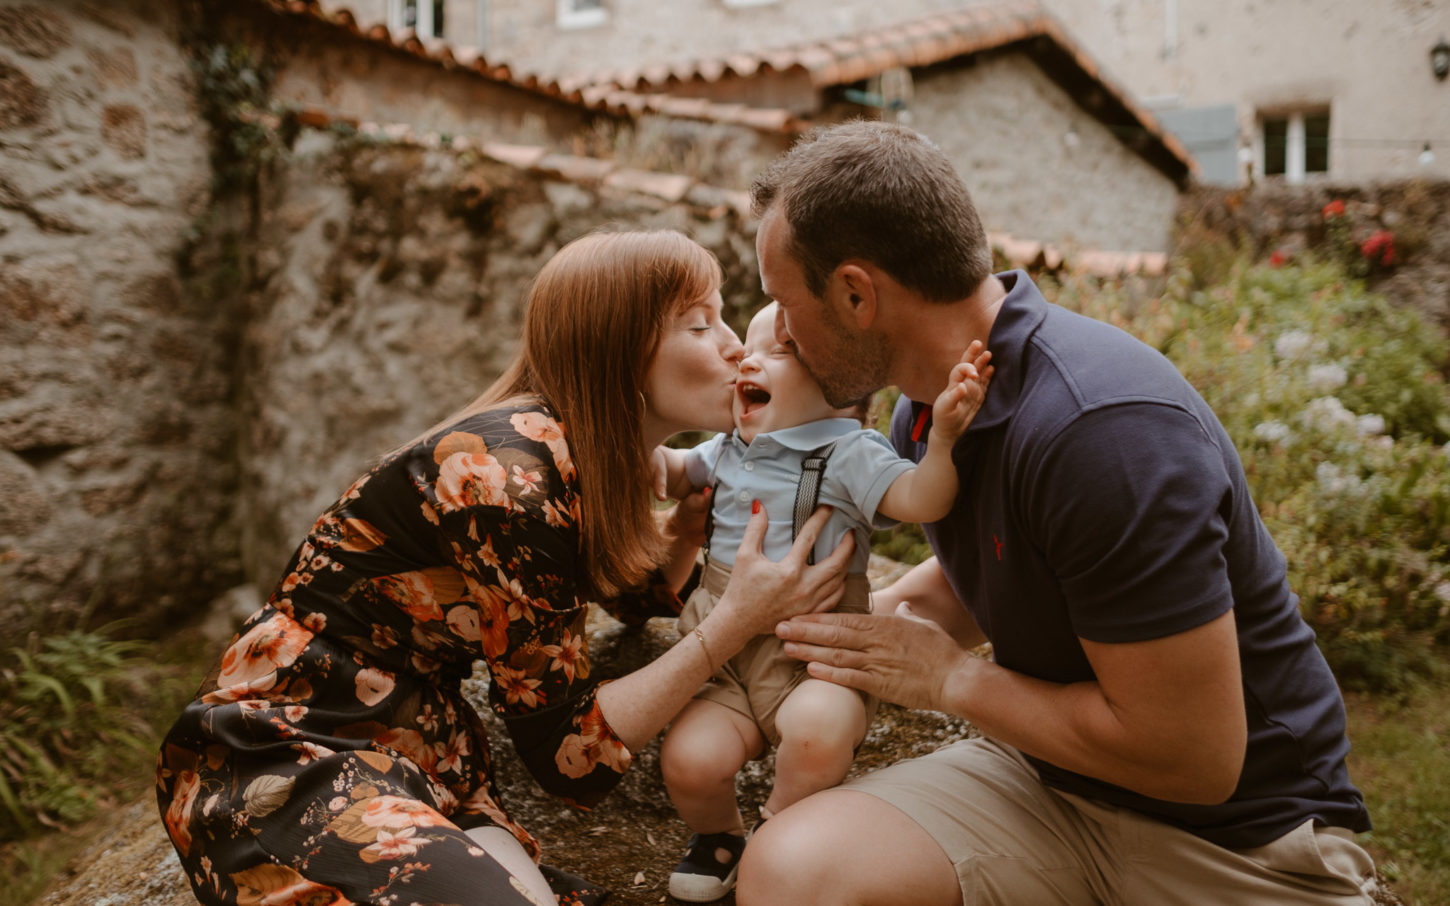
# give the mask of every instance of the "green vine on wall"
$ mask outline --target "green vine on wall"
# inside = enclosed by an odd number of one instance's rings
[[[220,40],[203,33],[192,36],[192,67],[196,75],[200,111],[211,127],[213,135],[212,159],[215,193],[250,190],[264,165],[278,153],[280,146],[276,132],[266,125],[275,70],[248,45]]]

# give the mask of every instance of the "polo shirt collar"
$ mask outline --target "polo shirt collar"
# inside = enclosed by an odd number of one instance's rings
[[[756,441],[767,438],[788,448],[801,451],[811,451],[861,427],[855,419],[842,417],[824,419],[757,435]],[[732,436],[736,442],[744,444],[737,429]]]
[[[1045,319],[1048,311],[1048,303],[1025,271],[1011,270],[997,275],[1007,291],[992,326],[987,345],[992,354],[993,378],[983,405],[968,428],[968,433],[993,427],[1010,419],[1016,409],[1024,387],[1026,350],[1032,336]],[[922,409],[930,410],[930,402],[911,401],[913,422],[920,418]],[[930,417],[928,413],[921,435],[923,442]]]

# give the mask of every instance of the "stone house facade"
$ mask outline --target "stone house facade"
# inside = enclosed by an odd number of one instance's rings
[[[1444,178],[1450,171],[1450,79],[1436,71],[1432,58],[1438,46],[1450,66],[1450,5],[1436,0],[1042,0],[1043,4],[1130,95],[1161,117],[1203,163],[1202,179],[1223,185],[1268,177],[1292,183],[1318,179],[1352,182],[1418,177]],[[473,46],[520,69],[554,78],[578,77],[651,63],[676,65],[804,43],[855,38],[926,16],[956,11],[982,0],[897,0],[891,4],[829,0],[676,0],[668,5],[642,0],[346,0],[358,18],[402,28],[411,23],[454,43]]]
[[[1103,76],[1100,67],[1035,0],[1001,0],[910,21],[879,25],[867,35],[797,44],[778,50],[750,50],[671,65],[643,61],[619,70],[558,78],[547,83],[563,95],[612,91],[635,97],[705,104],[700,120],[754,115],[757,140],[740,145],[738,165],[726,168],[739,188],[805,126],[860,116],[906,119],[945,148],[967,180],[991,230],[1007,244],[1023,241],[1052,247],[1050,255],[1082,250],[1161,253],[1167,248],[1174,210],[1195,164],[1188,152],[1122,89]],[[362,23],[371,11],[399,25],[397,4],[368,7],[365,0],[356,7],[331,7],[336,13]],[[398,40],[417,33],[377,26]],[[743,7],[730,11],[739,25],[748,19]],[[691,9],[688,3],[670,7],[672,17]],[[459,18],[445,11],[444,24]]]

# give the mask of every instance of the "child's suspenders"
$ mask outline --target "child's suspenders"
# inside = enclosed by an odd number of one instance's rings
[[[802,525],[816,509],[827,461],[833,452],[836,442],[832,442],[814,450],[803,459],[793,508],[792,537],[793,542]],[[706,539],[704,548],[707,559],[709,552],[709,541],[713,528],[714,493],[718,488],[718,480],[712,483],[711,507],[707,514],[705,528]],[[814,564],[814,549],[807,554],[807,564]],[[714,470],[712,466],[712,479]]]

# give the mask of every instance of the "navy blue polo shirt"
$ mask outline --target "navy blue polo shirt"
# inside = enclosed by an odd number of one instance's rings
[[[1246,762],[1236,792],[1224,805],[1208,806],[1165,802],[1030,758],[1048,786],[1145,813],[1229,848],[1258,847],[1308,820],[1363,832],[1371,827],[1361,794],[1350,782],[1344,761],[1348,749],[1342,696],[1287,583],[1284,559],[1257,515],[1236,449],[1209,407],[1166,358],[1120,329],[1047,303],[1025,272],[999,274],[1008,291],[988,340],[996,372],[983,407],[952,451],[961,478],[958,499],[946,518],[923,528],[947,578],[991,642],[999,665],[1058,684],[1095,679],[1078,638],[1109,644],[1149,640],[1193,629],[1233,609],[1237,625],[1248,726]],[[893,416],[891,442],[902,455],[919,462],[925,451],[926,429],[911,437],[924,407],[902,397]]]

